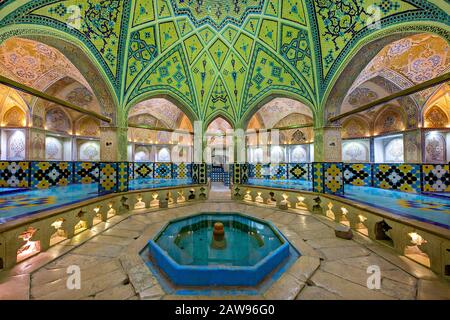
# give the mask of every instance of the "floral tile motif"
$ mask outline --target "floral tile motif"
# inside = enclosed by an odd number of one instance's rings
[[[313,169],[313,191],[315,192],[319,192],[319,193],[323,192],[323,163],[313,163],[312,167]]]
[[[385,189],[397,190],[405,192],[419,193],[421,191],[420,180],[420,165],[410,164],[375,164],[373,168],[374,183],[374,187]]]
[[[344,180],[345,184],[350,184],[356,186],[371,186],[371,164],[344,164]]]
[[[118,168],[118,163],[100,163],[100,177],[99,181],[98,190],[99,194],[101,194],[117,192],[118,188],[117,184]]]
[[[73,174],[73,163],[69,162],[31,162],[31,188],[46,189],[55,186],[65,186],[72,182]]]
[[[289,163],[288,166],[288,179],[293,180],[308,180],[310,168],[308,163]]]
[[[185,163],[173,163],[172,166],[172,170],[173,178],[176,179],[182,179],[189,178],[189,169],[187,164]]]
[[[279,163],[281,164],[270,164],[270,179],[273,180],[283,180],[287,179],[287,165],[283,163]]]
[[[128,191],[129,176],[129,172],[128,168],[129,168],[128,162],[120,162],[116,165],[118,165],[118,185],[117,190],[118,188],[118,192],[124,192]]]
[[[422,165],[422,177],[423,191],[428,192],[450,192],[450,170],[449,165],[431,164],[427,165]]]
[[[74,182],[76,183],[85,184],[98,183],[99,179],[99,164],[95,162],[75,162],[74,166],[75,166]]]
[[[29,187],[29,175],[30,173],[29,162],[22,162],[6,161],[4,162],[0,162],[0,187],[14,187],[25,188]]]
[[[325,193],[336,194],[344,194],[343,167],[343,163],[323,163],[323,185]]]
[[[144,162],[142,163],[134,163],[134,179],[138,179],[143,178],[143,179],[148,178],[153,178],[154,176],[154,163],[148,162]]]
[[[172,177],[172,168],[171,163],[155,163],[154,166],[154,177],[158,179],[171,179]]]
[[[192,183],[195,184],[206,184],[207,182],[207,168],[206,163],[193,163],[192,166]]]

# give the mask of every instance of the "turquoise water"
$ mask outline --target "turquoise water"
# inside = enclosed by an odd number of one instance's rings
[[[269,187],[280,188],[300,190],[304,190],[311,191],[312,189],[312,182],[307,180],[279,180],[261,179],[257,179],[253,178],[248,180],[248,184],[251,185],[257,185]]]
[[[67,205],[94,198],[98,196],[98,184],[73,184],[66,186],[60,186],[47,189],[30,189],[24,190],[13,188],[0,188],[0,224],[28,215],[38,213],[46,210],[55,209]],[[177,186],[182,185],[191,184],[191,179],[151,179],[147,180],[132,180],[129,185],[130,190],[149,189],[155,188]]]
[[[387,211],[402,216],[440,226],[450,230],[450,197],[446,197],[441,195],[435,196],[428,194],[420,194],[408,193],[371,187],[365,187],[346,185],[344,186],[344,196],[336,195],[341,197]],[[276,180],[254,179],[250,179],[248,184],[269,187],[300,190],[311,190],[311,182],[302,180]]]
[[[149,189],[154,188],[168,187],[172,187],[192,184],[192,179],[137,179],[129,181],[129,190]]]
[[[343,197],[394,213],[403,216],[444,227],[450,230],[450,198],[438,197],[422,194],[407,193],[370,187],[362,187],[345,185],[345,194]]]
[[[17,218],[42,211],[56,208],[89,199],[97,197],[98,188],[97,184],[88,184],[84,185],[80,184],[72,184],[72,185],[56,187],[41,190],[37,189],[18,192],[16,193],[1,195],[0,200],[0,224]]]
[[[253,266],[282,245],[282,242],[274,232],[268,225],[247,218],[240,215],[222,214],[205,214],[186,219],[169,224],[167,228],[161,233],[155,242],[174,259],[179,264],[184,265],[207,266],[215,265],[226,266]],[[215,222],[222,222],[224,225],[226,244],[225,249],[215,249],[211,247],[211,242],[213,238],[213,226]]]

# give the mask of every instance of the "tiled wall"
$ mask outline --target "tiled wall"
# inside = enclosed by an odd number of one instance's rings
[[[192,166],[192,182],[195,184],[206,184],[207,182],[207,168],[206,163],[193,163]]]
[[[109,193],[118,192],[118,163],[112,162],[110,163],[100,163],[100,172],[98,188],[98,194],[104,194]]]
[[[344,181],[343,174],[344,172],[343,163],[323,163],[323,188],[325,193],[332,194],[344,194]]]
[[[248,164],[248,177],[251,178],[262,179],[279,180],[283,180],[287,179],[292,180],[311,180],[311,163],[279,163],[263,164],[257,163],[259,164]]]
[[[28,188],[29,186],[30,169],[29,162],[22,162],[6,161],[4,162],[0,162],[0,187],[9,187]]]
[[[450,192],[450,169],[448,164],[422,164],[422,184],[424,192]]]
[[[312,166],[313,189],[314,192],[317,192],[322,193],[323,191],[323,163],[313,163]]]
[[[356,186],[372,186],[372,169],[371,164],[365,163],[361,163],[359,164],[344,164],[344,178],[345,184],[350,184]]]
[[[0,187],[31,188],[43,189],[55,186],[64,186],[72,183],[85,184],[100,183],[100,162],[72,162],[28,161],[5,161],[0,163]],[[134,179],[148,178],[171,179],[186,179],[192,177],[192,164],[188,163],[138,163],[120,162],[116,169],[119,173],[118,179],[122,183],[118,184],[118,190],[126,190],[128,187],[128,181]],[[104,179],[102,183],[106,183]]]
[[[30,187],[33,188],[44,189],[55,186],[65,186],[73,182],[73,174],[74,162],[51,162],[45,161],[43,162],[31,162],[31,182]]]
[[[288,178],[291,180],[310,180],[311,174],[311,164],[307,163],[289,163],[288,166]]]
[[[421,193],[423,183],[423,191],[433,191],[433,187],[428,182],[434,181],[435,177],[433,171],[440,174],[437,168],[446,167],[446,165],[430,165],[408,164],[375,164],[362,163],[358,164],[344,164],[344,176],[345,184],[350,184],[356,186],[371,186],[384,189],[415,193]],[[435,186],[441,185],[439,181]],[[428,178],[425,172],[428,172]]]
[[[154,166],[154,177],[158,179],[171,179],[172,177],[172,164],[170,163],[155,163]]]
[[[136,179],[154,178],[154,163],[152,162],[136,162],[134,163],[133,164],[133,170],[134,174],[133,178]]]
[[[99,180],[99,163],[93,162],[75,162],[74,166],[74,183],[86,184],[97,183]]]
[[[414,192],[419,193],[421,192],[420,165],[416,164],[375,164],[373,167],[373,186],[384,189],[397,190],[407,192]]]

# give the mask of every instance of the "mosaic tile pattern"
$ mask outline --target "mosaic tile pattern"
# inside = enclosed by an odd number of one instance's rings
[[[310,171],[310,164],[306,163],[289,163],[288,166],[288,179],[293,180],[308,180],[309,175]]]
[[[233,182],[235,184],[245,184],[248,182],[249,178],[249,165],[245,163],[243,164],[236,164],[236,162],[233,166],[233,177],[234,175]]]
[[[96,162],[75,162],[74,165],[74,182],[76,183],[85,184],[98,183],[99,179],[99,164]]]
[[[371,172],[372,168],[371,164],[344,164],[344,180],[345,184],[350,184],[356,186],[371,186],[372,182]]]
[[[154,177],[158,179],[171,179],[172,177],[172,164],[170,163],[155,163],[154,166]]]
[[[256,168],[256,165],[251,163],[250,163],[248,164],[249,166],[249,178],[255,178],[256,170],[255,166]]]
[[[103,194],[117,192],[118,190],[117,177],[118,179],[118,163],[100,163],[100,172],[98,189],[98,193]]]
[[[128,167],[128,175],[130,180],[134,179],[134,162],[129,162]]]
[[[192,180],[193,184],[206,184],[207,182],[207,168],[206,163],[196,163],[192,164]]]
[[[144,179],[153,178],[154,176],[154,163],[150,162],[145,162],[139,163],[141,162],[135,162],[134,165],[134,179]]]
[[[22,162],[6,161],[4,162],[0,162],[0,187],[16,187],[25,188],[29,187],[29,177],[30,173],[29,162]]]
[[[173,163],[172,166],[172,177],[175,179],[182,179],[189,178],[190,174],[188,165],[185,163]]]
[[[129,166],[128,162],[119,162],[117,165],[118,169],[117,182],[117,188],[118,192],[124,192],[128,191],[129,178],[128,173],[129,175]]]
[[[212,182],[223,182],[224,180],[224,178],[225,172],[222,166],[208,166],[208,175]]]
[[[65,186],[72,182],[73,174],[73,163],[69,162],[31,162],[31,187],[33,188],[44,189],[55,186]]]
[[[323,163],[323,188],[325,193],[336,194],[343,194],[344,192],[343,168],[343,163]]]
[[[280,164],[270,164],[270,179],[275,180],[283,180],[287,179],[287,165],[283,163],[278,163]]]
[[[420,165],[412,164],[375,164],[373,168],[374,186],[379,188],[386,189],[397,190],[407,192],[421,192],[420,179]]]
[[[258,179],[263,179],[264,177],[264,173],[263,164],[258,163],[258,164],[255,165],[255,172],[254,177]]]
[[[422,183],[424,192],[450,192],[450,166],[447,164],[423,164],[422,167]]]
[[[322,193],[323,191],[323,163],[314,163],[312,164],[313,174],[312,172],[313,178],[313,191],[316,192]]]

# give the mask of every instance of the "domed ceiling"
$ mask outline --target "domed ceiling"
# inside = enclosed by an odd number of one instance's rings
[[[168,95],[177,100],[185,113],[208,122],[220,115],[235,125],[248,116],[259,103],[270,95],[281,95],[298,100],[320,113],[326,95],[342,67],[364,40],[390,33],[387,28],[397,25],[400,31],[403,26],[415,26],[410,31],[435,33],[446,39],[450,39],[448,27],[443,27],[448,20],[443,1],[404,0],[347,0],[343,1],[319,0],[132,0],[70,0],[66,1],[38,0],[23,2],[7,0],[0,6],[0,42],[11,37],[53,36],[72,41],[81,41],[91,57],[96,60],[118,101],[117,110],[125,119],[128,110],[136,104],[149,98]],[[381,18],[381,31],[368,25],[378,12]]]

